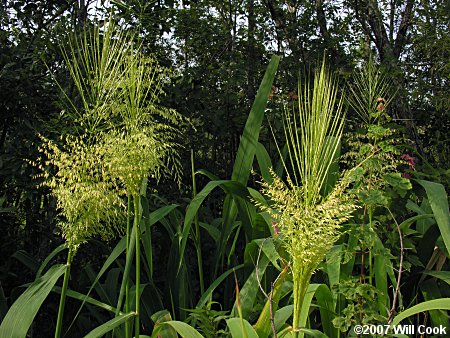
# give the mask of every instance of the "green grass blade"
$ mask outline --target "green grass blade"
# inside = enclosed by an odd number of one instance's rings
[[[306,336],[318,338],[329,338],[327,335],[318,330],[312,329],[301,328],[300,331],[300,332],[305,333]]]
[[[320,307],[321,321],[327,330],[327,334],[331,337],[337,336],[336,330],[331,323],[334,316],[334,305],[333,296],[327,285],[323,284],[310,284],[305,295],[304,299],[302,303],[302,308],[300,314],[300,318],[299,327],[306,327],[309,311],[312,301],[313,297],[316,295],[317,303]]]
[[[124,271],[120,288],[119,295],[116,308],[116,316],[121,309],[123,304],[123,299],[125,295],[126,283],[129,277],[133,260],[136,241],[135,242],[136,232],[135,227],[132,227],[130,237],[130,242],[128,248],[128,253],[126,259]],[[123,247],[122,252],[126,250],[126,236],[120,241],[123,242]]]
[[[201,297],[196,306],[196,308],[201,308],[205,306],[210,298],[211,298],[212,294],[217,287],[232,273],[244,267],[244,263],[226,271],[222,274],[212,283]]]
[[[433,271],[429,272],[425,272],[425,274],[430,275],[430,276],[438,278],[445,282],[449,285],[450,285],[450,271]]]
[[[248,321],[244,319],[236,318],[232,318],[227,320],[226,320],[228,328],[230,329],[231,334],[232,338],[241,338],[245,337],[252,338],[259,338],[258,335],[254,329]]]
[[[341,261],[341,255],[344,249],[342,244],[333,246],[326,256],[326,270],[328,278],[330,289],[335,285],[339,284],[340,279]],[[337,300],[337,292],[333,296],[335,304]]]
[[[231,179],[246,185],[248,180],[255,156],[261,125],[263,120],[268,99],[272,89],[272,85],[280,58],[279,56],[273,55],[263,78],[248,117],[239,146],[233,168]],[[216,249],[214,275],[216,275],[218,269],[222,264],[226,249],[226,245],[231,233],[237,213],[237,209],[234,201],[227,195],[223,209],[223,216],[224,222],[221,231],[221,237]]]
[[[39,265],[38,261],[24,250],[17,250],[11,257],[15,258],[16,259],[24,265],[33,273],[34,273],[38,270],[39,266]]]
[[[90,332],[84,337],[86,338],[98,338],[103,336],[106,334],[135,316],[135,312],[131,312],[129,313],[120,315],[110,320],[99,326]]]
[[[58,280],[64,273],[66,269],[66,265],[59,264],[53,266],[41,277],[33,282],[25,291],[14,303],[6,315],[0,326],[0,337],[5,338],[24,338],[26,335],[40,307]]]
[[[207,231],[207,232],[214,241],[215,242],[217,242],[219,240],[220,236],[220,232],[217,228],[212,225],[207,223],[199,222],[200,227],[201,227]]]
[[[388,269],[393,269],[390,260],[383,254],[385,251],[384,245],[378,237],[376,237],[374,245],[374,267],[375,281],[377,289],[382,292],[377,299],[378,305],[378,309],[382,315],[387,316],[390,303],[388,289],[388,277],[387,273]]]
[[[184,258],[184,253],[191,228],[192,223],[202,203],[207,196],[217,187],[221,188],[229,195],[235,195],[241,198],[247,199],[250,194],[249,194],[248,190],[244,185],[237,182],[226,180],[220,180],[218,181],[210,181],[192,200],[190,204],[188,205],[185,216],[182,233],[180,247],[180,253],[179,268],[180,268]]]
[[[400,313],[393,318],[392,325],[397,325],[404,319],[413,315],[423,312],[433,310],[450,310],[450,298],[441,298],[423,302],[405,310]]]
[[[281,328],[292,315],[293,313],[293,305],[288,305],[286,306],[281,308],[277,310],[274,317],[275,325],[277,332],[281,329]]]
[[[268,153],[265,147],[259,142],[258,141],[256,148],[256,156],[260,171],[261,175],[265,182],[271,183],[272,181],[272,176],[270,173],[269,168],[272,168],[272,162]]]
[[[280,57],[274,54],[267,68],[254,101],[242,135],[233,169],[232,180],[240,182],[246,185],[249,176],[256,150],[260,130],[269,96],[272,89],[272,84],[277,70]]]
[[[448,202],[448,198],[447,194],[443,185],[438,183],[422,180],[417,180],[417,182],[423,186],[427,194],[428,198],[430,204],[435,218],[441,233],[443,240],[448,252],[450,252],[450,215]]]
[[[97,285],[98,282],[103,275],[117,259],[126,249],[126,237],[124,236],[117,244],[103,265],[101,269],[94,280],[85,296],[86,297],[86,301],[83,301],[79,308],[70,325],[68,331],[72,327],[81,311],[87,301],[88,302],[88,298],[92,291]],[[117,310],[120,311],[120,308]]]
[[[317,304],[319,307],[321,321],[323,328],[324,333],[329,337],[332,338],[338,337],[338,330],[333,326],[332,321],[335,316],[336,303],[332,293],[326,284],[322,284],[315,293]]]
[[[66,244],[61,244],[50,253],[45,259],[37,271],[35,279],[36,279],[40,278],[44,270],[50,261],[58,254],[62,251],[67,248]]]
[[[116,312],[116,308],[113,307],[108,304],[99,301],[91,297],[81,293],[68,289],[66,295],[68,297],[70,297],[89,304],[94,305],[100,308],[108,311],[114,313]],[[61,292],[61,287],[56,286],[54,287],[53,287],[52,291],[57,293],[60,294]],[[119,313],[122,314],[124,313]]]

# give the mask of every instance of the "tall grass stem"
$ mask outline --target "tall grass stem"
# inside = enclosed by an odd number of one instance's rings
[[[67,265],[64,275],[63,285],[61,294],[60,299],[57,322],[55,333],[55,338],[59,338],[61,335],[63,317],[65,304],[65,300],[70,276],[70,269],[74,254],[73,250],[69,249],[66,266]]]
[[[130,241],[131,235],[130,237],[131,227],[131,214],[132,202],[132,198],[131,194],[128,194],[127,214],[126,243],[126,257],[131,254],[130,251]],[[126,313],[130,313],[130,306],[129,291],[130,287],[129,282],[129,276],[125,281],[125,307]],[[126,338],[130,338],[130,329],[131,329],[130,325],[130,321],[127,320],[125,323],[125,336]]]
[[[203,296],[204,292],[204,287],[203,272],[201,244],[200,231],[198,216],[196,213],[194,220],[195,224],[195,243],[197,255],[198,267],[199,278],[200,288],[200,292]],[[197,194],[195,175],[194,152],[191,148],[191,170],[192,174],[193,200]]]
[[[135,322],[135,338],[139,338],[140,334],[139,332],[140,330],[140,238],[141,240],[140,223],[139,200],[140,200],[139,196],[133,196],[134,200],[134,225],[136,233],[136,262],[135,293],[136,298],[135,304],[136,313]]]

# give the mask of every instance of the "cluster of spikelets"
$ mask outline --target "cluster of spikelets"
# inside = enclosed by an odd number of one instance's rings
[[[160,134],[157,130],[157,125],[153,125],[139,130],[136,129],[128,133],[116,131],[108,133],[104,138],[105,163],[107,167],[107,172],[112,178],[117,179],[130,195],[138,197],[142,182],[150,175],[158,179],[162,171],[166,171],[179,168],[179,165],[168,166],[167,161],[171,160],[176,162],[179,159],[173,155],[172,148],[176,146],[169,138],[165,140],[161,140],[161,136],[169,134]]]
[[[115,234],[120,232],[119,226],[124,214],[124,204],[120,196],[120,192],[113,180],[108,179],[107,170],[102,159],[104,155],[104,149],[96,143],[87,142],[79,137],[66,137],[62,140],[63,146],[59,146],[54,142],[42,137],[43,143],[39,150],[45,159],[38,162],[43,172],[43,185],[50,188],[57,201],[57,206],[60,211],[59,227],[71,251],[76,252],[80,245],[93,236],[99,236],[106,240],[111,238]]]
[[[43,158],[37,161],[44,174],[44,185],[48,186],[56,199],[61,219],[59,223],[60,229],[70,248],[76,250],[80,244],[95,236],[107,239],[121,233],[125,211],[122,198],[127,194],[139,199],[140,188],[148,176],[159,178],[161,173],[171,173],[179,176],[180,166],[177,150],[178,144],[174,141],[179,133],[176,127],[181,118],[175,110],[159,106],[160,98],[164,94],[163,86],[171,74],[169,70],[160,66],[154,57],[146,56],[141,46],[134,46],[133,36],[126,33],[110,21],[103,29],[96,26],[92,32],[86,31],[69,39],[69,48],[62,47],[65,64],[77,90],[77,100],[71,99],[61,86],[65,99],[64,104],[67,108],[62,115],[69,126],[67,133],[78,136],[63,137],[56,143],[43,137],[40,151]]]
[[[302,271],[305,275],[310,277],[340,234],[339,226],[348,220],[356,208],[353,197],[346,190],[349,184],[348,175],[338,182],[330,194],[317,203],[311,204],[305,202],[303,187],[294,185],[290,179],[285,183],[272,172],[273,179],[272,183],[263,182],[263,189],[272,202],[271,206],[260,206],[266,211],[277,221],[280,235],[291,258],[293,271]]]

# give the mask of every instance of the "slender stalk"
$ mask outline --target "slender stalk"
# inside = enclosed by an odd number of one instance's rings
[[[68,286],[68,282],[70,277],[70,269],[74,254],[73,250],[69,249],[66,266],[67,266],[65,271],[63,285],[61,293],[58,314],[57,323],[55,333],[55,338],[59,338],[61,335],[63,317],[65,304],[65,300]]]
[[[127,257],[131,254],[130,251],[130,243],[131,221],[131,217],[132,199],[131,194],[128,194],[127,216],[126,243],[126,257]],[[130,312],[130,308],[129,289],[130,289],[129,284],[129,278],[127,278],[125,282],[125,312],[128,313]],[[130,321],[127,320],[125,323],[125,336],[126,338],[130,338],[130,330],[131,328]]]
[[[202,258],[201,244],[199,224],[198,215],[196,214],[194,219],[195,225],[195,243],[197,255],[198,268],[200,288],[200,293],[203,294],[204,292],[204,286]],[[197,194],[195,175],[194,154],[191,148],[191,166],[192,178],[193,194],[193,198],[195,198]]]
[[[307,288],[307,284],[311,278],[311,274],[306,271],[300,268],[294,281],[294,300],[293,323],[293,338],[303,337],[303,333],[302,335],[299,331],[300,327],[300,318],[304,297],[306,293]]]
[[[135,310],[136,314],[135,321],[135,338],[139,338],[140,332],[139,334],[140,328],[140,293],[140,243],[141,235],[140,231],[139,202],[139,196],[133,196],[134,200],[134,225],[136,233],[136,262],[135,293],[136,299]]]
[[[372,278],[373,272],[373,268],[372,264],[373,256],[372,250],[373,252],[373,247],[369,247],[369,284],[372,285],[373,285],[373,276]],[[369,209],[369,229],[372,230],[372,220],[373,210],[371,209]]]

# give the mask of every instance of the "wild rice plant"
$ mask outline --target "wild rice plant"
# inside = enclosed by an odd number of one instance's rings
[[[289,152],[289,163],[284,163],[287,174],[286,184],[272,172],[273,182],[263,182],[264,193],[273,201],[271,207],[264,207],[278,223],[279,232],[287,251],[290,255],[294,287],[293,296],[294,301],[293,324],[294,337],[298,336],[300,316],[303,300],[312,275],[340,234],[340,225],[349,219],[356,208],[351,195],[345,191],[350,182],[349,175],[344,175],[334,186],[328,194],[323,194],[323,189],[339,146],[342,134],[345,114],[342,108],[342,98],[338,99],[338,89],[334,79],[323,64],[320,70],[315,73],[313,89],[305,80],[306,85],[299,84],[299,97],[297,109],[286,109],[284,113],[284,133]]]
[[[118,180],[127,193],[129,200],[133,199],[134,219],[134,228],[136,236],[135,257],[136,274],[135,281],[136,309],[135,336],[139,338],[140,282],[140,250],[141,234],[140,193],[142,189],[146,190],[147,178],[151,176],[158,179],[162,173],[172,174],[179,178],[180,172],[180,164],[177,150],[178,144],[174,141],[178,131],[176,125],[183,121],[176,111],[159,106],[160,96],[164,94],[162,87],[163,83],[169,74],[167,70],[159,66],[154,59],[145,57],[141,48],[129,53],[122,58],[125,67],[128,71],[121,79],[122,100],[113,107],[116,111],[118,124],[102,137],[105,160],[108,167],[107,172],[114,179]],[[128,246],[129,245],[131,229],[127,229]],[[127,282],[125,293],[128,294],[129,287]],[[127,298],[125,305],[128,310],[129,301]],[[125,333],[128,334],[128,326]]]
[[[148,176],[159,178],[161,173],[172,173],[179,176],[179,163],[175,138],[178,129],[174,126],[182,120],[174,110],[159,106],[160,96],[164,94],[162,86],[171,74],[167,70],[159,66],[154,58],[145,56],[143,50],[133,42],[133,37],[114,26],[111,19],[104,27],[95,27],[92,32],[86,31],[77,37],[69,38],[69,48],[62,48],[66,66],[77,90],[76,99],[72,99],[60,84],[66,100],[66,110],[63,115],[71,125],[70,133],[77,136],[61,137],[62,148],[44,138],[43,154],[48,157],[47,163],[55,169],[55,176],[47,175],[47,184],[57,199],[64,221],[60,224],[63,235],[69,246],[68,266],[80,244],[95,235],[110,237],[117,233],[120,228],[117,218],[121,214],[118,208],[123,206],[120,195],[128,194],[128,215],[134,210],[134,228],[136,236],[136,281],[135,336],[139,338],[140,282],[140,262],[141,220],[140,191],[145,188]],[[60,335],[65,298],[70,270],[66,269],[55,337]],[[130,311],[128,276],[124,276],[121,290],[126,289],[126,311]],[[127,221],[127,256],[134,254],[129,251],[131,237],[130,225]],[[126,321],[126,338],[130,335],[130,324]]]
[[[105,178],[103,174],[105,170],[104,164],[100,161],[102,150],[97,144],[88,143],[81,138],[68,136],[62,140],[63,145],[59,146],[50,140],[43,138],[44,143],[39,150],[48,159],[44,161],[45,166],[41,165],[42,169],[52,168],[43,172],[44,185],[49,187],[57,201],[57,206],[60,213],[59,227],[68,247],[67,267],[65,271],[57,322],[55,337],[59,337],[61,333],[65,299],[70,273],[70,267],[74,257],[81,244],[95,236],[100,236],[104,239],[109,239],[120,231],[119,225],[124,215],[124,205],[119,193],[112,181]]]

